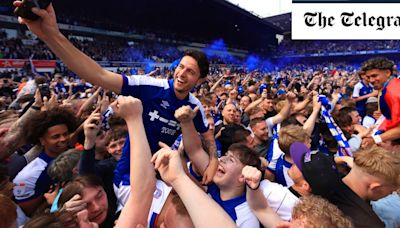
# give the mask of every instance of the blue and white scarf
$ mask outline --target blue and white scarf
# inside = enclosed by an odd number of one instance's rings
[[[319,95],[318,101],[322,103],[321,110],[321,115],[322,121],[324,121],[327,125],[333,137],[334,137],[338,144],[338,155],[341,156],[348,156],[352,157],[353,156],[348,142],[346,138],[341,130],[336,124],[333,119],[330,113],[333,109],[332,105],[328,99],[323,95]]]

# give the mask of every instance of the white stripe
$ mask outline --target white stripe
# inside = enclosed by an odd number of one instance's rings
[[[128,85],[131,86],[147,85],[151,86],[162,87],[165,89],[168,89],[169,87],[168,80],[164,79],[156,79],[152,77],[146,76],[126,76],[128,80]]]

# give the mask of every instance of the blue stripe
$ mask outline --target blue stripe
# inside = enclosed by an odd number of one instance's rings
[[[155,222],[158,215],[158,213],[157,215],[154,211],[151,217],[149,227],[151,228],[155,228],[156,226]]]

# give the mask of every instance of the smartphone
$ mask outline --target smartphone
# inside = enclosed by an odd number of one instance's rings
[[[14,11],[14,14],[23,18],[31,20],[35,20],[39,19],[39,16],[33,13],[31,10],[33,7],[37,7],[42,9],[46,9],[49,5],[51,2],[51,0],[23,0],[21,6],[17,7]]]
[[[46,83],[42,83],[44,84],[40,84],[38,85],[39,91],[40,92],[42,99],[45,95],[49,100],[51,95],[49,85]]]

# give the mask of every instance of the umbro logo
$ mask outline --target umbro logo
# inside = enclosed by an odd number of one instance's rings
[[[163,100],[160,105],[162,107],[165,109],[168,109],[170,105],[169,104],[168,102]]]

